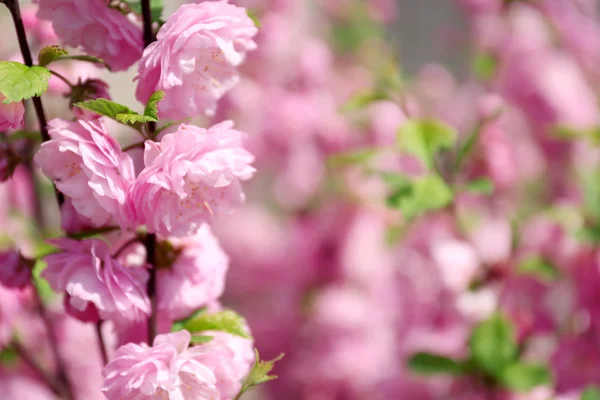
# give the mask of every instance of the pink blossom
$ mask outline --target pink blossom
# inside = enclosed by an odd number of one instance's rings
[[[255,360],[255,354],[252,340],[220,331],[203,331],[202,335],[210,336],[213,338],[211,343],[221,345],[229,349],[233,354],[232,363],[234,376],[237,381],[243,381],[250,371]]]
[[[16,129],[20,128],[23,124],[24,118],[24,114],[25,110],[22,102],[14,102],[6,104],[4,102],[6,98],[3,94],[0,93],[0,132],[4,132],[10,129]]]
[[[244,61],[246,52],[257,48],[252,38],[257,34],[257,28],[247,14],[245,9],[229,4],[225,1],[211,1],[198,4],[187,4],[180,7],[161,28],[157,36],[158,40],[146,48],[138,66],[138,86],[136,92],[137,99],[145,103],[155,90],[164,90],[167,96],[159,105],[160,116],[166,118],[179,119],[198,116],[203,113],[214,114],[217,100],[238,83],[239,79],[236,68]]]
[[[101,58],[109,64],[114,71],[122,71],[127,69],[140,58],[143,46],[142,31],[125,16],[117,10],[107,7],[106,1],[102,0],[35,0],[39,5],[38,18],[52,21],[52,27],[63,44],[76,48],[81,46],[88,54]]]
[[[479,261],[474,248],[468,243],[456,240],[441,240],[433,243],[432,250],[433,259],[436,263],[440,271],[442,281],[447,288],[456,292],[460,292],[466,290],[478,271],[479,267]]]
[[[156,232],[164,236],[183,236],[195,234],[202,225],[214,215],[226,214],[242,205],[245,199],[240,183],[253,177],[255,169],[249,164],[253,162],[253,156],[242,147],[242,133],[233,129],[233,123],[227,120],[208,129],[182,124],[175,133],[165,135],[159,143],[147,141],[144,155],[145,167],[138,177],[131,192],[132,203],[139,223],[145,224],[150,232]]]
[[[145,344],[128,344],[118,349],[113,358],[103,370],[104,382],[102,389],[108,400],[139,400],[159,398],[174,400],[195,399],[200,400],[233,399],[241,387],[232,364],[232,351],[223,345],[210,342],[200,346],[189,347],[191,336],[186,330],[174,333],[159,335],[154,339],[153,348]]]
[[[128,226],[126,199],[127,192],[134,182],[133,162],[128,154],[122,152],[116,140],[109,135],[102,121],[82,121],[70,122],[56,118],[48,123],[51,140],[43,143],[35,158],[36,163],[48,177],[54,181],[58,189],[71,199],[73,206],[78,213],[87,218],[96,226],[104,225],[114,218],[123,226]]]
[[[173,320],[182,319],[189,316],[196,310],[218,299],[223,292],[225,284],[225,276],[228,269],[229,259],[220,246],[208,225],[203,225],[196,235],[180,239],[172,238],[162,245],[172,248],[174,263],[170,266],[162,266],[157,273],[157,296],[159,310],[166,312]]]
[[[34,5],[30,4],[22,7],[21,12],[23,23],[28,34],[32,34],[37,41],[37,44],[44,46],[55,44],[58,39],[52,27],[52,23],[48,21],[40,20],[36,15],[38,7]]]
[[[12,250],[0,252],[0,284],[1,284],[8,288],[21,288],[27,285],[30,281],[31,272],[30,271],[30,266],[27,265],[25,260],[18,251]]]
[[[65,292],[70,296],[69,301],[70,306],[81,312],[90,313],[89,304],[96,307],[101,318],[112,319],[139,320],[150,312],[150,303],[143,284],[148,275],[140,268],[127,268],[111,257],[108,246],[105,242],[95,239],[89,239],[80,242],[68,239],[58,239],[51,242],[63,251],[44,257],[48,267],[43,271],[43,276],[56,291]]]

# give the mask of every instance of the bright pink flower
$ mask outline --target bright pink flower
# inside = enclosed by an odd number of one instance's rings
[[[71,199],[73,206],[77,212],[91,220],[94,225],[101,226],[115,218],[122,226],[128,226],[126,195],[135,178],[132,160],[128,154],[122,152],[116,140],[109,135],[102,121],[80,121],[72,122],[56,119],[48,123],[51,140],[42,144],[41,148],[35,156],[35,162],[49,178],[53,180],[59,190]]]
[[[30,281],[30,277],[31,275],[30,270],[24,259],[18,251],[12,250],[0,252],[0,284],[8,288],[21,288],[27,285]]]
[[[23,125],[24,115],[25,110],[22,102],[14,102],[6,104],[5,105],[4,101],[6,97],[0,93],[0,132],[4,132],[10,129],[18,129]]]
[[[183,236],[195,234],[202,225],[214,215],[226,214],[242,205],[246,201],[240,182],[250,179],[256,170],[250,165],[255,157],[242,147],[243,133],[233,129],[232,121],[226,121],[207,129],[181,124],[176,133],[164,135],[160,143],[147,141],[144,156],[145,167],[138,177],[131,192],[132,203],[139,223],[145,224],[150,232],[155,232],[165,236]]]
[[[229,263],[229,259],[219,244],[208,225],[203,225],[196,235],[180,239],[172,238],[162,246],[168,246],[172,248],[171,252],[175,259],[171,266],[161,266],[157,273],[157,290],[158,308],[168,314],[170,318],[174,320],[186,318],[199,308],[217,300],[223,292],[225,283],[225,278]]]
[[[108,246],[105,242],[95,239],[89,239],[80,242],[68,239],[58,239],[50,242],[60,248],[62,252],[44,257],[48,267],[43,271],[43,276],[49,283],[53,289],[59,292],[66,292],[70,297],[69,302],[72,307],[79,311],[88,313],[90,303],[94,305],[98,310],[100,317],[104,319],[114,319],[137,320],[141,319],[150,312],[150,304],[143,283],[148,276],[143,268],[127,268],[111,257]]]
[[[140,58],[143,46],[142,31],[125,16],[117,10],[108,7],[106,1],[102,0],[35,0],[39,5],[38,18],[52,21],[52,25],[57,35],[63,44],[76,48],[80,46],[89,54],[101,58],[110,65],[113,71],[122,71],[127,69]]]
[[[108,400],[142,400],[159,398],[173,400],[195,400],[232,399],[241,387],[232,364],[232,351],[223,345],[210,342],[200,346],[189,347],[191,335],[186,330],[174,333],[159,335],[154,340],[153,347],[149,347],[145,344],[128,344],[118,349],[112,360],[103,370],[104,382],[102,389]]]
[[[198,116],[203,113],[213,114],[216,107],[216,101],[238,83],[239,77],[236,68],[244,60],[246,52],[257,48],[252,38],[257,34],[257,28],[244,9],[230,4],[225,1],[210,1],[197,4],[187,4],[180,7],[161,28],[157,36],[158,40],[146,48],[138,67],[138,86],[136,92],[137,99],[145,103],[154,91],[161,90],[166,91],[166,97],[159,105],[160,116],[166,118],[179,119]]]

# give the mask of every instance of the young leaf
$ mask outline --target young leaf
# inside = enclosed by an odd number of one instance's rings
[[[399,130],[397,137],[397,142],[400,149],[409,153],[415,156],[421,160],[427,168],[432,169],[434,165],[435,156],[438,151],[445,149],[451,149],[454,145],[456,140],[457,134],[453,128],[438,121],[432,120],[409,120]]]
[[[464,373],[466,369],[464,363],[459,362],[444,356],[426,353],[417,353],[408,360],[408,365],[411,370],[418,374],[425,375],[437,375],[441,374],[456,375],[460,375]]]
[[[406,219],[410,220],[429,211],[441,209],[451,203],[453,199],[453,192],[440,176],[432,174],[417,179],[413,182],[406,181],[405,183],[397,182],[395,186],[396,190],[388,199],[388,204],[399,209],[403,214]]]
[[[527,392],[536,387],[541,386],[550,385],[552,381],[552,377],[550,371],[545,367],[541,365],[523,363],[521,362],[517,362],[510,365],[503,370],[500,379],[503,385],[510,390],[518,392]]]
[[[35,96],[39,96],[48,90],[48,82],[51,76],[50,72],[47,68],[39,66],[29,67],[23,64],[16,62],[0,61],[0,91],[6,98],[4,101],[5,104],[14,102],[18,102]]]
[[[68,55],[68,51],[58,46],[55,45],[51,46],[47,46],[42,48],[39,53],[38,57],[39,65],[42,66],[46,66],[52,62],[58,59],[62,56]]]
[[[580,400],[600,400],[600,387],[599,387],[595,385],[590,385],[583,391],[581,395]]]
[[[498,62],[494,56],[490,54],[486,53],[479,53],[475,58],[473,62],[473,71],[476,77],[481,80],[486,81],[490,80],[495,75],[497,70]]]
[[[157,21],[161,18],[163,10],[163,0],[150,0],[151,18],[153,22]],[[129,5],[132,10],[138,14],[142,13],[141,0],[124,0]]]
[[[130,124],[152,122],[157,122],[157,120],[151,117],[141,115],[130,109],[126,106],[103,98],[75,103],[77,107],[91,111],[101,115],[106,116],[119,122],[126,124]]]
[[[261,28],[262,25],[256,12],[252,10],[248,9],[246,11],[248,16],[254,23],[257,28]]]
[[[165,91],[155,91],[150,97],[147,103],[144,112],[144,116],[152,118],[156,123],[159,119],[158,114],[158,104],[165,96]]]
[[[484,178],[483,179],[479,179],[471,181],[466,185],[466,189],[468,192],[480,194],[484,194],[488,195],[494,193],[494,184],[490,179]]]
[[[343,167],[362,164],[367,162],[375,156],[378,152],[378,150],[374,148],[367,148],[362,149],[334,154],[327,159],[327,163],[330,167],[334,168],[338,168]]]
[[[517,357],[518,347],[515,336],[515,329],[511,322],[501,315],[497,313],[474,328],[469,344],[472,358],[482,369],[491,374],[498,377],[502,372],[505,367],[513,363]]]
[[[189,318],[174,325],[173,329],[179,330],[184,329],[192,333],[195,333],[207,331],[223,331],[240,337],[249,338],[251,337],[247,330],[245,319],[233,311],[229,310],[225,310],[216,313],[200,312]]]
[[[121,114],[117,114],[115,119],[119,122],[132,125],[138,123],[157,122],[157,120],[151,117],[135,113],[131,114],[123,113],[119,113]]]
[[[258,351],[255,348],[255,362],[250,372],[242,384],[242,388],[234,400],[239,400],[243,394],[253,387],[278,378],[274,375],[269,375],[273,368],[275,363],[283,358],[284,354],[280,354],[277,358],[269,361],[261,361]]]
[[[559,276],[559,270],[551,263],[538,256],[532,256],[527,258],[520,262],[517,269],[517,273],[521,275],[531,275],[536,277],[544,281],[551,282],[556,280]]]
[[[199,335],[192,335],[191,337],[191,341],[189,341],[193,344],[201,344],[210,342],[214,338],[213,336]]]
[[[351,97],[346,103],[342,105],[341,112],[348,112],[363,109],[372,103],[377,101],[384,100],[389,100],[389,96],[382,92],[361,92]]]

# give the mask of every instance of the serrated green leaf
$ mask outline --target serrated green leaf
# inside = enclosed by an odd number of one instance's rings
[[[488,195],[494,193],[494,185],[491,180],[486,178],[481,178],[483,179],[478,179],[470,182],[466,185],[466,189],[468,192]]]
[[[45,66],[58,59],[62,56],[67,56],[68,52],[64,49],[58,46],[55,45],[51,46],[47,46],[42,48],[39,53],[38,57],[38,61],[40,66]]]
[[[18,102],[32,97],[39,96],[48,90],[48,82],[51,76],[50,72],[46,67],[36,66],[29,67],[21,63],[6,61],[0,61],[0,92],[7,98],[3,101],[6,104],[14,102]]]
[[[550,371],[545,367],[541,365],[517,362],[508,366],[502,371],[500,380],[504,387],[513,391],[520,392],[529,392],[534,388],[540,386],[546,386],[551,384],[552,378]]]
[[[369,105],[377,101],[385,100],[389,100],[390,98],[388,95],[382,92],[363,92],[354,95],[343,104],[341,108],[341,112],[349,112],[363,109]]]
[[[469,344],[471,355],[475,363],[488,373],[499,378],[503,369],[514,362],[517,356],[518,350],[514,326],[510,321],[500,314],[496,313],[488,319],[482,322],[474,328]]]
[[[213,336],[201,335],[192,335],[191,338],[190,343],[195,344],[200,344],[207,343],[213,340],[214,338]]]
[[[400,149],[419,158],[427,168],[432,169],[434,165],[435,155],[440,150],[453,148],[456,141],[457,134],[455,130],[449,126],[441,122],[434,120],[411,120],[404,123],[400,128],[397,137],[397,143]]]
[[[147,103],[144,112],[144,116],[152,118],[156,123],[159,119],[158,114],[158,104],[165,96],[165,91],[155,91],[150,97]]]
[[[186,330],[192,333],[196,333],[208,331],[223,331],[238,336],[246,338],[251,338],[246,327],[246,320],[238,314],[231,310],[225,310],[216,313],[200,312],[189,318],[174,324],[172,330]]]
[[[410,220],[429,211],[437,210],[445,207],[451,203],[453,199],[453,192],[440,176],[432,174],[417,179],[411,183],[409,180],[402,181],[399,177],[394,186],[394,190],[387,200],[389,206],[399,209],[406,219]]]
[[[151,17],[153,22],[157,21],[161,18],[163,10],[163,0],[150,0]],[[124,0],[131,8],[136,13],[141,15],[142,11],[141,2],[140,0]]]
[[[559,270],[550,262],[538,256],[530,256],[520,262],[517,268],[517,273],[520,275],[530,275],[540,279],[541,280],[551,282],[556,280],[560,275]]]
[[[285,354],[281,354],[276,358],[269,361],[261,361],[257,348],[255,350],[255,362],[250,372],[243,382],[242,387],[240,391],[234,400],[239,400],[243,394],[255,386],[278,378],[276,375],[269,375],[273,368],[275,363],[283,358]]]
[[[418,353],[409,358],[407,363],[409,368],[414,372],[421,375],[438,375],[442,374],[449,375],[461,375],[466,371],[465,364],[462,362],[454,360],[444,356],[427,353]]]
[[[586,387],[586,388],[581,394],[580,400],[600,400],[600,387],[599,387],[595,385],[593,385]]]
[[[119,122],[123,123],[124,124],[129,124],[131,125],[139,123],[155,122],[159,122],[157,120],[152,117],[146,116],[135,113],[133,114],[117,114],[115,119]]]
[[[136,112],[130,109],[126,106],[104,98],[100,98],[98,99],[75,103],[74,105],[78,107],[116,120],[118,114],[137,114]]]

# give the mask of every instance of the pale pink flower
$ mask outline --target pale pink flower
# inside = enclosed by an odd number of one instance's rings
[[[189,347],[191,336],[186,330],[174,333],[159,335],[154,339],[153,348],[144,343],[140,345],[131,343],[121,347],[116,352],[112,360],[103,370],[104,382],[102,389],[108,400],[140,400],[161,398],[171,400],[201,400],[232,399],[240,389],[241,385],[236,376],[232,363],[233,352],[221,344],[210,342],[200,346]]]
[[[132,160],[129,155],[121,151],[119,144],[108,133],[102,121],[86,121],[82,120],[71,122],[56,118],[48,123],[51,140],[42,144],[41,148],[35,156],[35,161],[47,177],[53,180],[59,190],[71,199],[73,206],[78,213],[87,218],[96,226],[102,226],[114,218],[123,226],[127,226],[128,222],[126,202],[128,190],[133,184],[135,178]]]
[[[253,340],[234,335],[221,331],[204,331],[200,334],[212,337],[211,343],[222,345],[230,350],[233,354],[232,363],[234,376],[237,381],[243,381],[250,371],[255,360],[255,355],[253,343]]]
[[[138,177],[131,192],[132,204],[139,223],[146,224],[149,232],[155,232],[165,236],[183,236],[195,234],[202,225],[214,215],[226,214],[242,205],[246,201],[240,182],[250,179],[256,170],[250,165],[255,157],[242,147],[243,133],[233,129],[232,121],[226,121],[207,129],[181,124],[175,133],[165,135],[159,144],[147,140],[144,157],[145,167]]]
[[[146,48],[138,66],[138,86],[136,92],[137,99],[145,103],[153,92],[159,90],[165,91],[166,97],[159,105],[160,116],[164,118],[179,119],[198,116],[203,113],[214,114],[217,100],[238,83],[239,77],[236,69],[244,60],[246,52],[257,48],[252,38],[257,34],[257,28],[244,9],[230,4],[225,1],[210,1],[197,4],[187,4],[180,7],[161,28],[157,36],[158,40]]]
[[[48,21],[40,20],[36,15],[38,8],[36,5],[30,4],[21,8],[21,14],[24,26],[27,33],[32,35],[40,46],[55,45],[58,39],[52,27],[52,23]]]
[[[0,92],[0,132],[4,132],[10,129],[16,129],[20,128],[23,124],[24,118],[24,114],[25,110],[22,102],[14,102],[6,104],[3,101],[7,98],[2,94]]]
[[[102,0],[35,0],[39,5],[38,18],[52,21],[52,25],[56,34],[63,44],[76,48],[81,46],[88,54],[101,58],[110,65],[113,71],[122,71],[127,69],[140,58],[143,47],[142,31],[119,11],[108,7],[106,1]]]
[[[0,284],[8,288],[21,288],[27,285],[30,281],[30,266],[28,266],[25,260],[18,251],[14,250],[0,251]]]
[[[65,292],[69,296],[69,304],[78,311],[88,313],[90,303],[97,308],[100,317],[104,319],[137,320],[144,318],[150,311],[150,303],[143,284],[147,275],[142,268],[126,268],[111,256],[108,245],[103,241],[95,239],[89,239],[82,241],[67,239],[58,239],[50,242],[63,251],[45,257],[47,266],[42,275],[56,292]]]
[[[208,225],[203,225],[196,235],[180,239],[171,238],[161,246],[169,246],[175,262],[170,266],[161,266],[157,272],[157,297],[159,310],[167,313],[171,319],[176,320],[186,318],[196,310],[218,299],[224,291],[226,273],[229,265],[229,259]]]

